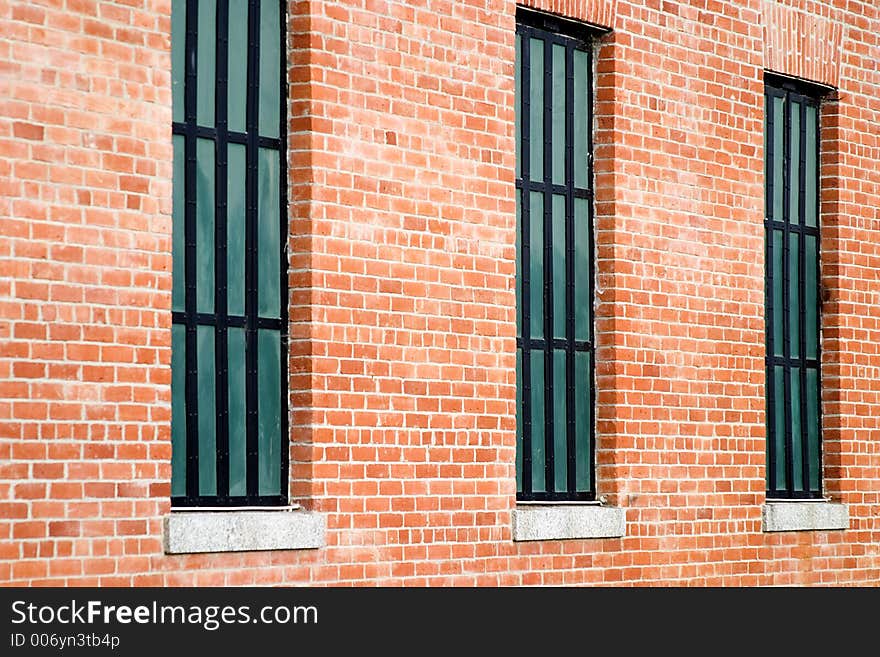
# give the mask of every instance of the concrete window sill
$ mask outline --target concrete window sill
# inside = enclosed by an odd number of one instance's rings
[[[849,514],[847,505],[822,501],[803,501],[781,502],[766,502],[762,509],[763,531],[768,532],[791,531],[844,530],[849,528]]]
[[[325,546],[326,518],[320,514],[287,508],[268,510],[207,510],[175,511],[164,518],[164,551],[169,554],[279,550],[314,549]]]
[[[621,537],[625,535],[625,510],[622,508],[593,505],[523,505],[517,507],[513,512],[513,541],[526,541]]]

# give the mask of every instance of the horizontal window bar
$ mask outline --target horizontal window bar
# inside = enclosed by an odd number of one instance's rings
[[[183,312],[176,311],[172,313],[172,320],[174,324],[187,324],[215,326],[220,325],[224,320],[221,316],[215,314],[201,313],[197,313],[193,322],[188,321],[188,315]],[[256,321],[256,327],[262,329],[280,330],[282,327],[282,320],[275,318],[258,317]],[[239,315],[229,315],[225,317],[225,325],[231,327],[243,328],[247,326],[247,318]]]
[[[216,507],[221,506],[225,507],[232,506],[238,507],[245,506],[283,506],[287,504],[286,497],[279,495],[274,495],[270,496],[205,496],[183,497],[171,497],[171,503],[172,507]]]
[[[820,233],[819,228],[812,226],[801,225],[797,223],[788,224],[784,222],[768,218],[765,218],[765,228],[770,228],[774,230],[787,230],[793,233],[801,233],[818,237]]]
[[[517,179],[515,185],[517,189],[526,189],[532,192],[549,192],[559,195],[566,195],[571,191],[573,198],[578,198],[593,199],[593,194],[592,190],[587,188],[570,187],[560,184],[555,184],[539,181],[525,181],[521,179]]]
[[[203,126],[194,126],[190,123],[184,123],[176,122],[172,124],[172,134],[185,135],[194,133],[196,137],[217,140],[217,129]],[[281,140],[277,138],[273,138],[260,136],[258,139],[258,147],[279,150],[281,149]],[[227,131],[227,142],[239,144],[247,144],[248,140],[248,134],[240,132]]]
[[[783,356],[766,356],[764,362],[775,366],[784,366],[803,367],[807,369],[818,369],[820,363],[819,363],[818,359],[810,359],[793,357],[787,358]]]
[[[588,502],[595,500],[595,494],[591,492],[575,492],[529,492],[527,493],[521,492],[517,494],[517,502],[571,502],[575,501]]]
[[[516,342],[517,347],[535,351],[541,351],[549,349],[554,349],[580,351],[587,352],[592,350],[591,342],[574,340],[570,342],[564,338],[553,338],[549,340],[536,338],[531,338],[524,342],[522,337],[518,337]]]

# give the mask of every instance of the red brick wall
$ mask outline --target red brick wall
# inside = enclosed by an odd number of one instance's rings
[[[289,1],[291,496],[328,517],[327,548],[307,551],[165,556],[160,526],[170,491],[170,2],[84,0],[66,3],[10,1],[0,9],[0,584],[146,584],[349,583],[478,585],[552,583],[736,585],[880,583],[880,226],[880,71],[880,10],[874,2],[789,0],[781,4],[818,15],[841,34],[837,58],[817,68],[769,53],[766,34],[775,28],[763,0],[533,1],[527,3],[614,28],[600,41],[597,67],[596,176],[599,493],[628,511],[626,538],[512,543],[510,519],[515,500],[513,1],[429,2]],[[823,281],[826,291],[823,354],[826,492],[850,506],[851,530],[763,534],[760,516],[764,499],[762,70],[810,76],[836,69],[840,93],[823,108]],[[798,41],[803,62],[818,57],[816,39]]]

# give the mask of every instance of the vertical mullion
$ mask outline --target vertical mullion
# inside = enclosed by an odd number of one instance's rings
[[[546,38],[544,34],[539,34],[544,43],[543,142],[544,221],[543,226],[544,254],[543,262],[544,282],[544,327],[545,345],[544,356],[545,408],[544,413],[545,425],[544,432],[545,454],[545,488],[548,493],[555,493],[555,482],[554,453],[555,449],[554,420],[555,401],[554,397],[553,328],[553,253],[552,230],[552,149],[548,146],[552,145],[552,74],[553,70],[552,41]]]
[[[817,421],[818,463],[817,461],[819,489],[816,493],[821,495],[823,486],[822,467],[822,445],[822,400],[821,355],[822,351],[821,328],[822,301],[821,286],[822,277],[821,272],[821,196],[820,192],[821,188],[821,119],[820,106],[817,101],[816,111],[815,133],[809,137],[816,141],[815,174],[816,188],[812,191],[816,200],[816,251],[817,295],[816,323],[817,395]]]
[[[574,46],[568,42],[565,47],[565,178],[566,191],[565,202],[565,232],[566,248],[565,252],[566,284],[566,343],[565,355],[566,405],[567,480],[568,493],[573,494],[577,491],[576,470],[576,429],[575,406],[574,344],[575,332],[574,245],[574,229],[573,225],[574,205],[572,192],[574,185],[573,158],[574,122],[574,64],[573,60]]]
[[[785,92],[783,110],[784,123],[783,196],[783,340],[783,373],[785,429],[785,447],[786,489],[790,497],[794,489],[793,468],[793,447],[791,395],[790,324],[790,227],[791,223],[790,210],[791,154],[791,101],[789,92]]]
[[[279,161],[279,212],[280,230],[279,235],[280,280],[279,284],[281,327],[279,339],[281,358],[280,370],[281,374],[280,390],[281,400],[280,406],[281,414],[280,418],[282,443],[280,447],[281,466],[279,475],[280,483],[279,491],[286,502],[288,490],[289,445],[288,422],[288,350],[287,346],[288,326],[288,308],[287,289],[288,263],[287,254],[288,237],[287,188],[287,86],[286,3],[282,3],[279,15],[279,39],[281,56],[279,85],[281,91],[279,95],[279,138],[280,142]]]
[[[588,57],[586,86],[588,95],[587,106],[587,118],[588,122],[587,137],[587,183],[590,190],[588,208],[588,232],[589,258],[588,293],[585,302],[590,304],[589,323],[589,342],[590,364],[588,371],[589,379],[589,392],[590,424],[588,434],[589,475],[590,491],[595,498],[596,491],[596,468],[595,447],[596,401],[595,315],[594,296],[595,278],[595,238],[594,223],[595,201],[593,169],[593,159],[594,147],[593,138],[594,102],[593,79],[593,51],[591,43],[585,45]]]
[[[522,59],[521,84],[521,172],[522,179],[521,198],[521,263],[522,287],[521,298],[522,356],[521,360],[523,389],[521,394],[523,423],[522,432],[522,494],[525,499],[532,496],[532,447],[531,442],[532,424],[531,391],[530,296],[531,292],[530,277],[530,196],[529,188],[530,176],[530,113],[531,109],[530,96],[531,92],[530,71],[530,32],[521,28],[521,55]]]
[[[228,117],[228,46],[229,0],[218,0],[217,7],[216,33],[217,47],[215,108],[217,139],[216,143],[215,204],[215,297],[214,304],[216,316],[215,340],[216,402],[216,465],[217,497],[223,499],[227,498],[229,493],[228,361],[227,300],[227,199]]]
[[[186,499],[192,500],[199,496],[198,439],[198,380],[196,296],[196,150],[197,56],[198,37],[197,33],[198,13],[198,0],[187,0],[185,45],[186,61],[184,108],[186,129],[184,150],[185,156],[184,189],[185,203],[185,281],[186,353],[185,404],[186,412]]]
[[[802,472],[804,491],[810,493],[810,480],[809,476],[810,468],[809,459],[808,424],[806,414],[807,395],[806,380],[806,334],[805,319],[806,305],[805,282],[806,269],[805,262],[805,225],[806,213],[805,209],[806,159],[806,98],[802,98],[799,104],[800,117],[799,124],[800,133],[798,158],[799,162],[799,182],[798,223],[800,230],[798,245],[799,254],[798,269],[799,308],[798,329],[800,364],[799,371],[801,392],[800,399]]]
[[[773,173],[774,158],[778,155],[773,151],[775,125],[772,99],[776,96],[765,93],[766,134],[764,144],[766,150],[765,163],[765,244],[766,251],[765,270],[765,301],[766,307],[765,326],[766,334],[765,371],[765,388],[767,404],[766,413],[768,419],[766,434],[768,461],[768,489],[775,494],[777,488],[776,467],[777,457],[775,444],[775,369],[772,363],[775,348],[773,330],[774,322],[773,291],[774,278],[773,259],[773,228],[771,212],[774,195],[774,180]]]
[[[247,463],[246,467],[247,497],[252,499],[258,497],[258,440],[257,335],[258,291],[257,286],[258,264],[257,252],[258,206],[258,143],[259,95],[259,34],[260,0],[251,0],[248,16],[248,49],[246,123],[247,142],[246,147],[246,227],[245,232],[246,272],[245,276],[246,292],[246,415],[247,439],[246,443]]]

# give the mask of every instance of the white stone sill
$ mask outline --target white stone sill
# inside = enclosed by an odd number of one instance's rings
[[[762,527],[764,532],[845,530],[849,528],[849,513],[847,505],[820,500],[800,500],[796,501],[767,501],[762,508]]]
[[[210,510],[206,509],[198,510],[173,511],[164,518],[163,537],[164,551],[168,554],[182,554],[220,552],[314,549],[325,546],[326,519],[323,515],[299,510],[295,507],[268,510],[264,507],[259,509]]]
[[[512,512],[513,541],[527,541],[621,537],[625,535],[625,512],[623,508],[594,505],[556,504],[550,505],[520,504]]]

